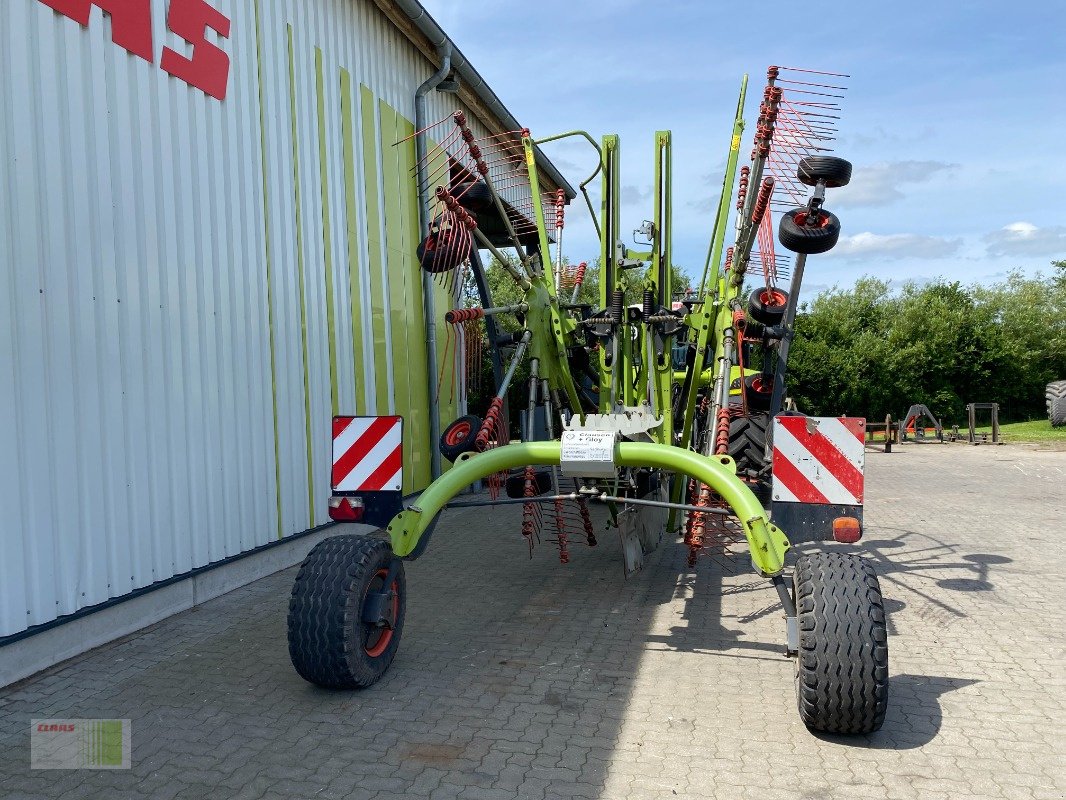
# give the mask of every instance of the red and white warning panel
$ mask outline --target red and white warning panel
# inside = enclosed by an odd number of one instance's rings
[[[864,451],[865,418],[844,418],[790,416],[779,416],[774,418],[773,439],[773,498],[775,502],[793,502],[840,505],[862,505],[864,490]]]
[[[333,437],[331,487],[336,492],[383,492],[400,491],[402,487],[402,416],[375,416],[371,417],[337,416],[333,418]]]

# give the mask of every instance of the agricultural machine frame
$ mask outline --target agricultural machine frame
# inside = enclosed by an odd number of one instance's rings
[[[621,236],[621,150],[618,136],[593,137],[579,130],[535,141],[526,130],[476,137],[461,111],[435,125],[437,138],[419,167],[424,194],[433,197],[432,224],[417,253],[421,267],[454,292],[467,280],[476,282],[482,305],[449,309],[444,321],[481,341],[480,324],[510,314],[517,322],[511,334],[489,325],[496,391],[482,416],[464,415],[441,434],[441,452],[454,464],[401,511],[398,494],[385,504],[376,488],[334,486],[340,516],[384,525],[387,536],[333,536],[312,550],[295,581],[289,615],[289,648],[296,670],[309,681],[333,688],[362,688],[382,677],[398,647],[407,600],[403,561],[424,554],[442,512],[449,508],[510,503],[522,506],[522,533],[531,554],[547,522],[564,565],[574,540],[598,544],[588,506],[603,503],[620,535],[626,574],[632,574],[666,535],[683,536],[693,567],[703,552],[721,542],[746,542],[754,570],[773,584],[786,614],[785,652],[796,658],[798,703],[802,721],[814,730],[866,734],[881,726],[887,705],[887,644],[878,580],[866,560],[836,551],[801,555],[789,582],[785,575],[789,538],[772,521],[762,502],[769,476],[769,420],[783,408],[788,355],[806,255],[830,250],[839,235],[839,220],[823,207],[826,189],[847,184],[852,166],[816,144],[829,138],[823,103],[786,102],[778,68],[771,67],[764,90],[750,163],[740,169],[734,241],[723,257],[743,135],[747,76],[742,84],[730,139],[726,169],[702,279],[697,290],[672,286],[671,132],[655,132],[652,216],[637,230],[643,250],[627,248]],[[597,151],[596,171],[580,185],[590,208],[586,185],[600,176],[598,305],[581,299],[587,266],[570,267],[562,257],[563,194],[541,192],[535,147],[565,137],[584,137]],[[490,252],[521,290],[521,302],[493,307],[478,250]],[[796,256],[789,292],[780,288],[770,217],[774,202],[794,206],[780,217],[779,240]],[[512,444],[507,401],[520,365],[528,366],[525,428]],[[456,499],[478,481],[488,482],[490,498]],[[745,302],[745,279],[751,266],[763,272]],[[774,201],[775,178],[794,199]]]

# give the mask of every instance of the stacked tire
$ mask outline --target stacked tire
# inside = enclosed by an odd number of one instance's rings
[[[1059,380],[1048,384],[1045,393],[1047,411],[1052,427],[1061,427],[1066,426],[1066,380]]]

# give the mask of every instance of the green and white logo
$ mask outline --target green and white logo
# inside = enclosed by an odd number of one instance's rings
[[[129,769],[131,752],[130,735],[130,720],[74,719],[58,719],[31,720],[31,769]]]

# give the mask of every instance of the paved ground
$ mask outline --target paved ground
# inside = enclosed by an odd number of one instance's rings
[[[864,739],[818,738],[805,730],[795,715],[791,663],[780,655],[784,629],[773,591],[749,572],[744,554],[704,559],[692,573],[679,546],[665,547],[638,578],[623,581],[616,542],[605,535],[596,550],[576,549],[569,567],[559,567],[547,542],[527,561],[513,512],[470,512],[439,528],[429,555],[409,568],[410,605],[403,646],[387,679],[365,693],[329,693],[302,682],[288,665],[283,618],[293,570],[279,573],[0,693],[0,798],[23,798],[436,798],[863,798],[1062,798],[1066,792],[1066,651],[1066,562],[1060,546],[1066,529],[1066,452],[1037,452],[1022,448],[913,445],[869,457],[866,550],[878,561],[891,616],[891,708],[883,731]],[[133,769],[126,772],[28,770],[30,717],[128,717],[133,719]]]

